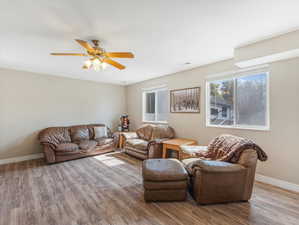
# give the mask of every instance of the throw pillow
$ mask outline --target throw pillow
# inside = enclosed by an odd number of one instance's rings
[[[100,138],[104,138],[108,137],[107,130],[106,126],[101,126],[97,127],[94,127],[94,139]]]

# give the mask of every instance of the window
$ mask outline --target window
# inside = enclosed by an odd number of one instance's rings
[[[148,91],[144,91],[143,94],[143,121],[146,122],[167,122],[169,110],[169,93],[167,89],[165,88],[160,88],[156,89],[152,89]]]
[[[214,108],[211,108],[211,115],[216,116],[218,115],[218,109]]]
[[[151,114],[155,114],[155,92],[151,92],[153,93],[146,93],[146,113]]]
[[[269,129],[268,88],[268,73],[258,73],[258,74],[235,77],[229,79],[212,81],[207,82],[207,126],[225,127],[232,128],[238,128],[259,129],[264,130]]]
[[[222,108],[222,116],[223,118],[227,118],[227,108],[228,107],[224,106]]]

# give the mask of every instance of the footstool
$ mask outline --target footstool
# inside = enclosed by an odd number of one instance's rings
[[[184,167],[179,160],[175,159],[148,159],[143,161],[142,170],[143,181],[144,191],[144,197],[145,201],[182,201],[186,199],[187,193],[188,174]]]

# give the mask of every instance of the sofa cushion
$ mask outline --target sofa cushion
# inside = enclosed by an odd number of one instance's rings
[[[143,151],[145,152],[136,151],[136,149],[126,148],[125,147],[125,152],[130,155],[137,158],[144,160],[148,158],[148,154],[147,153],[149,152]]]
[[[189,175],[193,175],[193,170],[192,165],[197,161],[202,159],[200,159],[195,157],[193,158],[187,158],[181,161],[186,170],[188,171]]]
[[[212,173],[225,173],[232,172],[230,173],[244,171],[245,173],[245,167],[242,166],[238,164],[235,164],[221,161],[209,160],[205,160],[199,159],[195,161],[189,161],[191,162],[186,165],[186,162],[184,163],[188,169],[188,172],[193,171],[191,170],[196,168],[200,169],[202,171]]]
[[[72,153],[70,152],[75,152],[79,151],[79,146],[77,144],[73,143],[61,143],[63,144],[58,144],[55,150],[55,151],[63,153],[62,152],[68,153],[66,152]]]
[[[88,140],[90,139],[89,135],[89,131],[87,127],[85,126],[74,126],[76,127],[71,127],[70,131],[71,135],[72,142],[79,142],[83,140]]]
[[[95,140],[99,146],[110,144],[113,144],[114,140],[113,138],[99,138],[95,139]]]
[[[79,145],[80,149],[87,150],[91,149],[97,146],[97,142],[94,140],[83,140],[81,141],[80,141]]]
[[[131,147],[142,150],[147,151],[148,149],[148,141],[142,140],[144,139],[128,139],[126,142],[126,146]]]

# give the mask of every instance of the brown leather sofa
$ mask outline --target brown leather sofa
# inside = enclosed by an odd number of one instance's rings
[[[145,124],[138,129],[134,132],[124,133],[122,134],[125,139],[124,149],[126,153],[130,155],[138,158],[142,160],[152,158],[162,158],[162,153],[163,147],[162,142],[169,139],[174,138],[175,133],[173,128],[167,125],[161,125]]]
[[[88,125],[81,125],[66,127],[50,127],[43,130],[39,133],[39,140],[43,148],[44,153],[45,157],[47,163],[52,163],[75,159],[79,158],[101,154],[113,151],[116,145],[116,141],[108,127],[106,128],[107,134],[98,138],[95,137],[95,129],[106,126],[103,124],[90,124]]]
[[[196,202],[202,204],[219,203],[239,201],[248,201],[251,197],[254,181],[257,159],[257,154],[255,150],[251,149],[248,149],[243,151],[237,163],[233,163],[214,160],[204,160],[196,158],[190,158],[182,161],[189,173],[190,177],[190,191]]]

